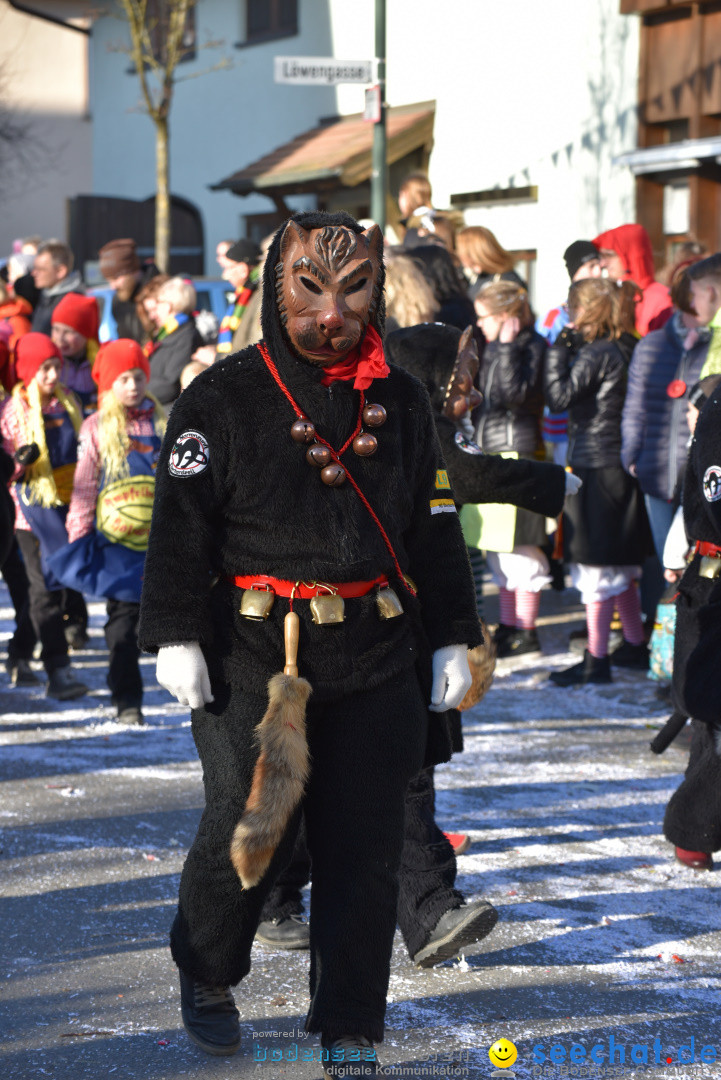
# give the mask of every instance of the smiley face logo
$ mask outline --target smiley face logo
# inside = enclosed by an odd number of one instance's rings
[[[492,1064],[501,1069],[511,1067],[517,1059],[517,1050],[514,1044],[505,1038],[501,1038],[492,1045],[489,1050],[489,1057]]]

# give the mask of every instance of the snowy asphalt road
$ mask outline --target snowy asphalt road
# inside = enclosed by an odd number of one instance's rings
[[[620,673],[612,686],[567,691],[546,683],[547,670],[573,661],[564,650],[569,629],[581,623],[574,593],[545,593],[542,602],[544,657],[500,664],[492,691],[465,721],[466,753],[437,771],[439,823],[447,829],[471,833],[474,845],[459,861],[459,885],[468,898],[485,896],[501,910],[495,932],[464,956],[429,971],[413,968],[397,936],[392,969],[386,1040],[378,1053],[389,1077],[619,1076],[622,1047],[626,1076],[717,1077],[710,1047],[721,1056],[718,959],[721,940],[716,873],[694,873],[675,864],[660,831],[664,807],[687,760],[675,747],[657,759],[647,744],[665,716],[651,683],[638,673]],[[74,660],[93,693],[76,703],[56,704],[36,690],[14,690],[0,682],[2,778],[0,1080],[232,1078],[319,1080],[318,1041],[299,1037],[307,1005],[307,953],[278,953],[256,945],[253,970],[235,994],[243,1023],[243,1049],[232,1059],[211,1059],[189,1043],[180,1026],[176,975],[167,946],[180,869],[202,807],[201,777],[186,712],[156,686],[152,659],[144,659],[146,727],[122,729],[113,721],[104,682],[103,608],[92,604],[92,646]],[[487,1048],[502,1036],[516,1044],[519,1058],[509,1070],[493,1070]],[[11,627],[7,596],[0,591],[0,637]]]

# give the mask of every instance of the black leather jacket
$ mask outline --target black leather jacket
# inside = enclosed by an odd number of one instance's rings
[[[484,399],[473,418],[476,425],[475,440],[485,453],[495,453],[506,450],[514,450],[522,454],[533,455],[542,444],[541,423],[543,408],[542,380],[546,341],[531,328],[523,328],[512,343],[490,342],[484,347],[478,383]]]
[[[627,377],[627,359],[618,343],[606,338],[583,344],[576,352],[561,339],[548,349],[545,368],[545,395],[549,409],[554,412],[569,410],[568,428],[569,436],[568,463],[573,467],[601,468],[621,464],[621,417],[625,398]]]

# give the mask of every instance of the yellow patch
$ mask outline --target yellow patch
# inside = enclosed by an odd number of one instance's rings
[[[430,501],[430,511],[432,515],[445,512],[456,512],[456,508],[453,499],[435,499]]]
[[[96,521],[98,530],[112,542],[121,544],[135,551],[143,551],[147,549],[155,485],[155,477],[150,475],[136,475],[127,478],[123,478],[108,485],[101,491],[97,506]]]
[[[447,471],[439,469],[436,473],[435,488],[437,489],[450,490],[451,487]]]

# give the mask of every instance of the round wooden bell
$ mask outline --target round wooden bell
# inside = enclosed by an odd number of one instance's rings
[[[306,453],[306,459],[310,464],[320,468],[328,466],[332,459],[330,450],[317,442],[309,447]]]
[[[308,444],[312,443],[315,437],[315,429],[313,423],[303,417],[294,422],[291,428],[291,435],[295,442]]]
[[[365,404],[362,415],[364,424],[369,427],[378,427],[385,423],[387,416],[385,408],[378,404]]]
[[[369,433],[362,432],[352,441],[352,449],[357,455],[362,457],[369,456],[375,453],[378,446],[378,442],[375,436]]]
[[[328,486],[339,486],[345,483],[346,477],[345,469],[341,465],[336,462],[332,462],[321,470],[321,478],[324,484]]]

